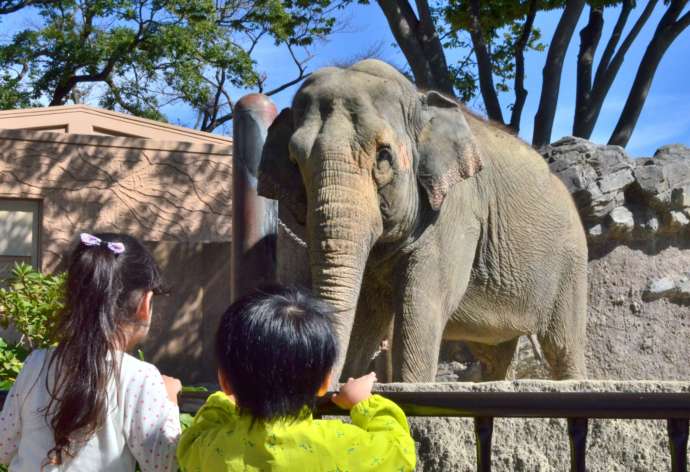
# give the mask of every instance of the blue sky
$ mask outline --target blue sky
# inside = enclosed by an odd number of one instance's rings
[[[627,149],[632,157],[651,156],[659,146],[671,143],[683,143],[690,146],[690,29],[686,29],[668,50],[659,67],[647,101]],[[376,44],[382,44],[382,58],[404,68],[406,61],[400,50],[393,46],[394,39],[379,6],[372,4],[357,6],[347,11],[348,28],[332,36],[328,43],[313,47],[314,59],[309,63],[312,70],[356,55]],[[606,143],[614,127],[626,99],[641,57],[663,12],[662,6],[658,6],[631,48],[617,78],[610,91],[592,137],[595,142]],[[565,62],[558,108],[551,140],[571,134],[575,97],[576,63],[579,36],[571,44]],[[531,141],[534,115],[538,104],[545,53],[532,53],[527,55],[526,87],[529,93],[523,114],[521,137]],[[257,54],[258,63],[269,75],[269,83],[275,84],[290,76],[294,69],[286,52],[266,44]],[[538,14],[535,25],[541,29],[544,42],[549,43],[561,11]],[[611,8],[605,11],[605,27],[598,53],[602,51],[617,17],[618,9]],[[289,106],[294,88],[272,97],[279,107]],[[511,93],[500,96],[504,111],[504,116],[508,116],[508,107],[513,98]],[[638,5],[627,25],[629,29],[643,8]],[[585,8],[575,34],[586,24],[588,13]],[[447,55],[450,62],[455,57],[451,51]],[[472,105],[481,108],[481,99]]]
[[[627,149],[632,157],[651,156],[660,145],[672,143],[682,143],[690,146],[690,29],[686,29],[669,48],[658,69],[644,109]],[[368,5],[355,5],[340,13],[346,25],[342,30],[332,35],[328,41],[314,45],[310,52],[314,56],[307,67],[311,70],[353,57],[368,50],[374,45],[380,45],[380,57],[402,68],[406,67],[406,61],[400,50],[393,46],[394,39],[379,7],[375,3]],[[641,57],[664,10],[663,4],[658,6],[630,50],[604,105],[592,138],[594,142],[605,143],[608,139],[626,99]],[[576,57],[580,37],[576,37],[569,48],[564,67],[558,108],[551,140],[570,134],[575,100]],[[268,75],[267,89],[294,78],[295,68],[286,50],[275,47],[271,41],[265,41],[257,48],[255,57],[259,68]],[[538,104],[545,53],[529,53],[526,58],[526,87],[529,93],[524,111],[520,134],[528,142],[531,138],[534,114]],[[538,14],[535,24],[541,29],[544,42],[548,44],[559,17],[560,11]],[[194,125],[194,115],[184,105],[169,106],[164,110],[170,121],[185,125]],[[6,40],[12,31],[36,21],[25,13],[4,18],[2,38]],[[612,8],[605,11],[605,27],[598,53],[602,52],[619,11]],[[271,97],[279,108],[288,107],[296,86]],[[513,97],[509,92],[500,96],[506,117]],[[628,23],[629,29],[643,8],[638,5]],[[584,11],[575,34],[587,22],[588,10]],[[446,54],[450,63],[458,55],[451,51]],[[471,104],[476,110],[481,108],[481,100],[477,100]],[[250,91],[235,90],[235,99]]]

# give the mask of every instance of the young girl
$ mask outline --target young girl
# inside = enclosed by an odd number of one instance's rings
[[[223,315],[216,338],[216,353],[219,366],[219,382],[223,391],[211,395],[197,414],[192,425],[182,434],[177,453],[180,467],[187,472],[264,471],[409,471],[415,468],[415,448],[404,413],[394,402],[370,393],[376,377],[373,373],[355,380],[350,379],[332,399],[338,405],[351,411],[352,425],[336,420],[312,420],[316,397],[325,394],[331,381],[331,373],[336,354],[336,346],[330,323],[331,310],[327,305],[293,289],[271,288],[236,301]]]
[[[35,471],[133,472],[137,461],[144,472],[176,470],[175,449],[180,430],[176,399],[181,384],[175,379],[162,377],[156,368],[125,353],[146,336],[152,317],[152,295],[163,291],[161,274],[152,256],[140,242],[129,236],[109,233],[93,235],[82,233],[70,257],[66,288],[66,305],[58,326],[59,343],[55,349],[32,351],[7,398],[0,419],[0,463],[9,464],[9,471]]]

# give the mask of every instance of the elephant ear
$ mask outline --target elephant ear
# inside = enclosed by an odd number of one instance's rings
[[[479,149],[459,104],[437,92],[431,91],[421,96],[422,106],[423,127],[419,135],[417,146],[419,159],[417,177],[427,193],[431,207],[435,210],[439,210],[446,196],[453,185],[474,175],[482,169],[482,162]]]
[[[303,224],[306,219],[306,194],[299,169],[289,158],[289,142],[294,129],[291,108],[284,108],[269,127],[267,137],[263,147],[262,156],[258,171],[258,185],[257,190],[259,194],[265,197],[277,200],[282,204],[287,205],[297,221]]]

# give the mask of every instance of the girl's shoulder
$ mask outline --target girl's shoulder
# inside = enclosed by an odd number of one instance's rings
[[[167,398],[164,382],[159,370],[154,365],[140,360],[124,352],[120,360],[119,389],[127,396],[131,395],[155,398]]]
[[[55,350],[52,348],[41,348],[31,351],[24,361],[24,366],[29,366],[41,363]]]
[[[139,359],[127,353],[123,353],[121,360],[121,371],[123,376],[127,379],[143,379],[147,377],[154,376],[157,378],[161,375],[158,369],[154,365]]]
[[[40,378],[45,378],[46,369],[48,364],[48,358],[54,349],[37,349],[32,351],[24,361],[20,372],[17,377],[13,387],[16,393],[21,396],[25,396],[32,390],[34,385],[39,384],[44,385],[44,382],[38,382]]]
[[[34,349],[26,358],[23,362],[22,371],[33,372],[37,376],[46,366],[47,362],[52,354],[54,350],[53,348]]]

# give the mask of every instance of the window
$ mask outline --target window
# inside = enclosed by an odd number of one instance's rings
[[[39,249],[40,202],[35,200],[0,199],[0,278],[6,278],[10,273],[15,263],[24,262],[40,269]]]

